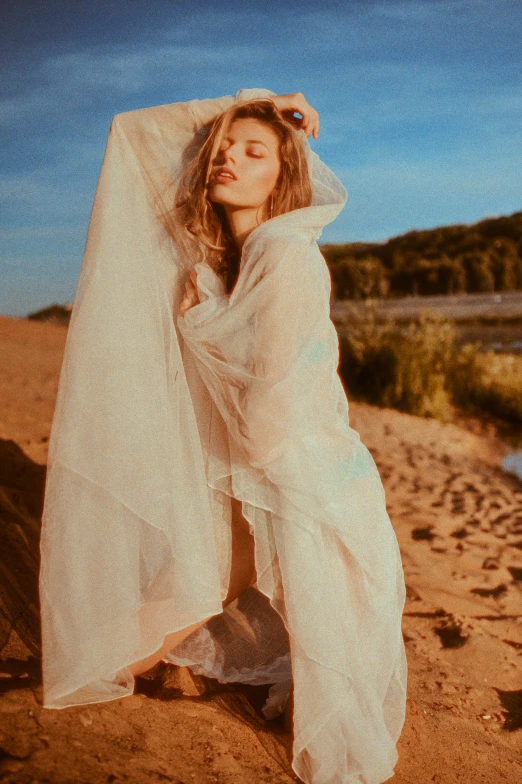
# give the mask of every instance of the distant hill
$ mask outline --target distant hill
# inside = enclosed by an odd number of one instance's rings
[[[69,324],[73,303],[68,303],[61,305],[56,303],[42,309],[28,314],[27,318],[31,320],[36,320],[46,322],[56,323],[65,325]]]
[[[472,225],[454,225],[427,230],[412,231],[382,243],[369,243],[323,244],[321,250],[332,273],[332,299],[381,297],[388,296],[451,294],[469,292],[496,292],[522,289],[522,211],[510,216],[486,219]]]

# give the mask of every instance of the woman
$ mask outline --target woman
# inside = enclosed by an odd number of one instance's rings
[[[185,226],[201,239],[207,260],[226,279],[225,288],[229,293],[237,279],[239,256],[248,234],[259,224],[278,214],[311,205],[312,192],[307,170],[305,153],[289,122],[301,124],[308,134],[318,136],[319,122],[317,114],[300,95],[282,95],[232,108],[218,116],[213,122],[208,136],[185,175],[184,200],[177,205],[184,208],[182,220]],[[233,524],[232,557],[229,591],[223,603],[224,608],[255,582],[254,539],[242,514],[240,502],[232,496]],[[161,650],[147,660],[133,664],[129,669],[136,675],[151,667],[188,634],[188,628],[167,637]],[[186,285],[186,293],[178,312],[182,317],[189,308],[199,303],[196,271],[192,271]],[[221,281],[210,275],[210,283],[219,291]],[[286,156],[280,159],[280,140],[284,141]],[[302,112],[302,121],[294,118],[292,111]],[[286,121],[275,107],[291,115]],[[189,629],[198,628],[202,621]]]
[[[134,676],[164,659],[223,679],[293,685],[293,769],[308,784],[379,784],[392,776],[405,709],[406,663],[401,631],[404,585],[399,549],[386,510],[384,492],[375,463],[348,421],[348,404],[338,373],[338,339],[329,315],[330,275],[316,243],[324,225],[334,220],[347,198],[341,183],[308,147],[306,134],[317,136],[318,118],[301,96],[275,96],[267,91],[242,91],[234,98],[176,104],[119,115],[114,119],[97,192],[67,343],[50,446],[42,547],[41,585],[45,706],[51,707],[113,699],[133,692]],[[249,646],[219,623],[219,616],[234,598],[248,597]],[[302,112],[304,129],[296,131],[292,111]],[[176,209],[171,210],[172,183],[176,184]]]

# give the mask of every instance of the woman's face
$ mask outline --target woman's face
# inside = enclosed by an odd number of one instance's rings
[[[277,182],[280,171],[279,140],[276,134],[268,125],[251,118],[241,118],[233,121],[223,139],[219,150],[213,161],[208,186],[208,196],[211,201],[222,204],[228,209],[251,208],[260,208],[271,194]]]

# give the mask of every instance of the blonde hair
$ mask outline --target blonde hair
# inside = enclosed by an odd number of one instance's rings
[[[238,272],[240,254],[229,229],[223,205],[211,202],[207,195],[207,186],[213,163],[225,134],[233,121],[242,118],[255,119],[267,125],[275,132],[279,139],[280,173],[271,197],[270,218],[312,204],[312,190],[304,146],[295,128],[285,119],[270,99],[259,99],[233,106],[221,114],[201,130],[207,136],[195,156],[187,166],[178,186],[175,206],[180,212],[181,222],[188,233],[198,239],[204,248],[200,248],[200,253],[216,272],[225,276],[227,292],[231,289]]]

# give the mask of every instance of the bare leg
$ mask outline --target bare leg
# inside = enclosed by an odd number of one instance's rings
[[[180,643],[194,631],[205,623],[209,619],[207,618],[190,626],[169,634],[164,638],[164,642],[161,648],[149,656],[130,665],[128,668],[134,677],[150,669],[163,659],[166,654]]]
[[[232,511],[232,561],[228,594],[223,603],[223,608],[233,601],[256,582],[257,577],[255,568],[254,551],[254,537],[250,534],[248,521],[243,517],[241,501],[231,497]]]
[[[292,734],[293,728],[294,699],[294,685],[292,684],[290,695],[287,701],[284,711],[284,723],[285,729]]]
[[[232,560],[228,595],[222,603],[223,609],[252,585],[256,580],[254,556],[254,537],[250,534],[248,522],[243,516],[241,510],[241,502],[232,497]],[[179,644],[195,630],[206,623],[212,615],[205,619],[190,626],[167,635],[161,648],[149,656],[132,664],[128,668],[134,677],[150,669],[161,660],[165,655]]]

